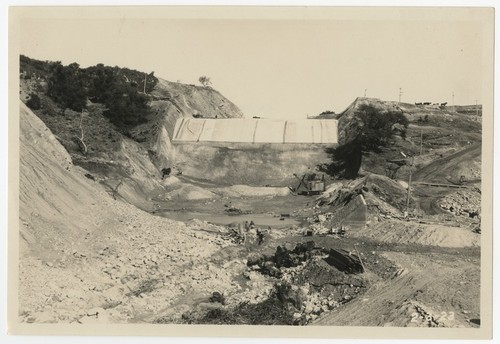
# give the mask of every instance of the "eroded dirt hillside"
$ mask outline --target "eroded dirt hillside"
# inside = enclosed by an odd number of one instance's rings
[[[70,157],[51,132],[27,107],[21,104],[20,115],[21,130],[20,143],[20,239],[21,253],[19,271],[19,314],[21,322],[122,322],[131,321],[142,313],[156,313],[188,293],[202,293],[208,295],[214,290],[228,291],[239,287],[229,279],[230,272],[206,259],[221,248],[232,244],[222,239],[218,226],[212,226],[208,232],[199,233],[193,226],[148,214],[131,205],[115,200],[95,181],[86,177],[86,171],[72,164]]]

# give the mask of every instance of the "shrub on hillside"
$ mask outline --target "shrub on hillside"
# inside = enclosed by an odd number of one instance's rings
[[[106,117],[124,132],[131,126],[144,122],[150,110],[147,93],[152,91],[158,82],[153,71],[149,74],[126,68],[110,67],[101,64],[83,69],[75,62],[65,67],[59,62],[38,61],[21,55],[20,59],[21,71],[25,78],[35,76],[47,80],[47,98],[54,102],[55,106],[62,109],[58,111],[51,111],[50,107],[46,109],[51,114],[55,114],[67,108],[79,113],[87,108],[87,102],[100,103],[103,107],[98,115],[102,115]],[[35,107],[44,104],[37,104],[36,98],[31,105]],[[45,90],[39,90],[45,95]]]
[[[31,92],[30,97],[26,103],[26,104],[29,108],[33,110],[37,110],[41,108],[41,102],[40,97],[36,94]]]
[[[27,79],[37,78],[39,77],[46,80],[50,72],[50,62],[46,61],[35,60],[23,55],[20,55],[20,71],[24,73],[24,78]]]
[[[332,157],[332,163],[320,166],[321,170],[332,175],[336,175],[350,179],[356,178],[361,166],[363,153],[370,152],[380,152],[382,148],[390,145],[395,135],[398,134],[404,139],[409,122],[402,112],[398,111],[384,111],[372,105],[362,104],[355,113],[352,121],[354,122],[351,128],[350,140],[334,149],[328,149],[327,151]]]
[[[144,122],[146,117],[149,113],[148,98],[141,90],[140,85],[144,91],[144,81],[146,81],[146,92],[150,91],[156,84],[158,80],[152,73],[148,75],[144,73],[116,67],[108,67],[101,64],[86,69],[89,93],[89,98],[94,102],[103,104],[107,109],[103,114],[119,127],[125,127],[135,125]]]
[[[85,79],[85,75],[77,63],[73,63],[67,66],[63,66],[60,61],[51,65],[50,70],[50,75],[48,79],[48,94],[53,100],[62,105],[75,111],[82,111],[86,106],[87,96],[87,92],[84,86]]]
[[[322,112],[317,116],[335,115],[335,112],[330,110],[327,110]]]

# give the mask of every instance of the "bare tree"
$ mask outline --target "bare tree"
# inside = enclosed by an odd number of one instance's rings
[[[82,145],[81,150],[82,148],[82,153],[85,155],[87,155],[88,149],[86,144],[84,141],[84,135],[83,124],[83,120],[84,112],[82,108],[80,119],[80,125],[79,125],[81,136],[79,137],[78,138]]]
[[[117,198],[118,193],[118,189],[121,185],[123,182],[123,177],[122,177],[117,185],[113,188],[112,189],[112,196],[115,201]]]

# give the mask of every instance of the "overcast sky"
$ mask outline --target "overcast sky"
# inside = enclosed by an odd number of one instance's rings
[[[85,67],[99,63],[136,69],[147,72],[154,71],[157,77],[185,83],[197,84],[199,75],[210,76],[215,88],[241,108],[247,117],[258,116],[273,118],[302,118],[328,110],[340,112],[359,96],[375,97],[384,100],[397,100],[400,86],[403,90],[402,101],[452,102],[452,91],[455,95],[455,104],[473,104],[477,98],[481,103],[481,27],[475,22],[439,21],[388,21],[378,20],[362,21],[314,20],[249,20],[79,19],[31,19],[28,25],[21,25],[20,52],[30,57],[45,60],[58,60],[66,64],[76,62]]]

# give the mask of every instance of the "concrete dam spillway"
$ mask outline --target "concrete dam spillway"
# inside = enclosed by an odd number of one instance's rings
[[[337,133],[337,120],[317,120],[313,119],[299,120],[252,119],[203,119],[181,118],[176,123],[172,140],[173,143],[196,142],[205,143],[234,143],[291,144],[324,144],[328,145],[337,144],[338,140]]]
[[[209,180],[217,183],[229,185],[241,184],[261,186],[269,185],[276,186],[287,186],[296,182],[294,175],[313,171],[316,166],[329,162],[328,148],[332,148],[338,145],[338,120],[330,119],[279,120],[273,119],[214,119],[180,118],[176,122],[171,141],[176,149],[175,164],[182,169],[184,175],[191,177]]]

